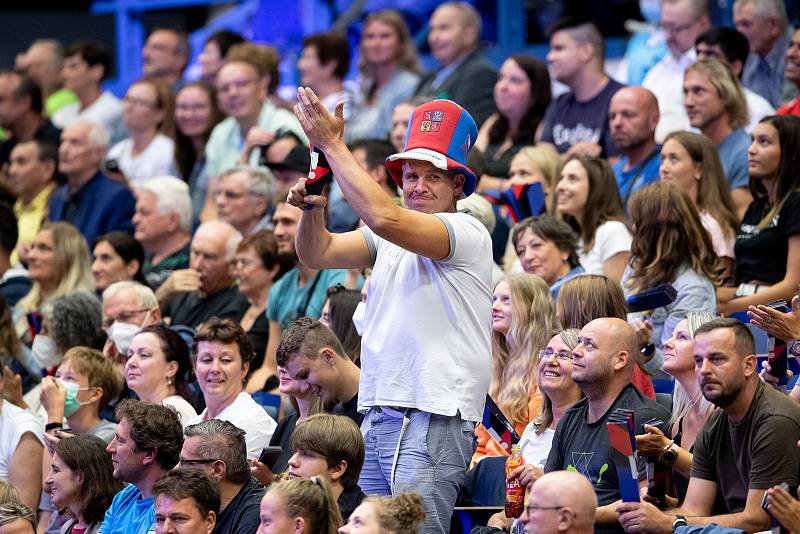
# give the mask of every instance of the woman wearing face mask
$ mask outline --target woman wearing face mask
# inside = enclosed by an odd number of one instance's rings
[[[174,331],[166,326],[156,325],[141,329],[134,337],[128,350],[128,357],[125,369],[125,377],[127,385],[142,401],[156,404],[160,404],[173,407],[179,413],[181,421],[185,423],[198,415],[191,402],[193,398],[187,378],[192,373],[188,347],[181,337]]]
[[[30,351],[23,350],[23,355],[20,360],[32,379],[26,388],[23,380],[23,389],[29,389],[24,398],[24,403],[35,413],[39,410],[39,394],[37,388],[31,386],[45,374],[52,371],[61,361],[62,355],[71,347],[82,346],[101,349],[105,340],[101,329],[102,311],[100,303],[93,294],[86,292],[77,292],[51,300],[43,306],[43,329],[35,338]],[[16,399],[11,401],[17,403]]]
[[[142,271],[142,266],[144,262],[144,251],[140,243],[133,238],[129,233],[121,231],[115,231],[100,236],[95,239],[92,249],[93,261],[91,269],[95,280],[95,287],[99,294],[116,281],[131,280],[141,283],[146,284]]]
[[[64,509],[68,512],[59,534],[96,534],[101,526],[105,512],[110,505],[113,498],[123,487],[123,483],[113,478],[113,467],[110,456],[105,449],[107,444],[95,436],[87,435],[61,441],[55,445],[52,466],[45,479],[45,485],[49,486],[53,504],[60,509]]]

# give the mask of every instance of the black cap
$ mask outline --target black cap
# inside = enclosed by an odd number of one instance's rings
[[[286,156],[283,161],[267,161],[265,166],[275,169],[292,169],[302,173],[308,173],[311,162],[309,147],[302,145],[295,145]]]

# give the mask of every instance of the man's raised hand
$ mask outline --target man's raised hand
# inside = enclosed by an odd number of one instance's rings
[[[298,103],[294,107],[294,112],[311,144],[324,151],[332,144],[342,139],[344,133],[343,102],[338,103],[335,111],[335,115],[331,115],[313,91],[309,88],[298,87]]]

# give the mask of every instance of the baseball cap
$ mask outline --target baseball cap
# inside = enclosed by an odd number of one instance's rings
[[[463,191],[467,197],[474,192],[477,180],[475,173],[467,166],[467,159],[477,137],[478,131],[475,121],[465,109],[450,100],[439,99],[417,106],[410,119],[405,143],[404,151],[390,156],[386,159],[386,166],[390,174],[398,186],[402,187],[402,164],[404,160],[427,161],[439,169],[457,171],[465,175]]]
[[[266,161],[265,165],[272,169],[291,169],[306,174],[309,170],[311,160],[309,148],[305,145],[299,144],[291,149],[282,161]]]

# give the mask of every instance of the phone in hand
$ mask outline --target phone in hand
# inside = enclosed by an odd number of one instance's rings
[[[266,446],[262,451],[259,457],[258,461],[264,464],[271,470],[273,469],[276,463],[282,452],[282,448],[279,446]]]
[[[769,355],[768,360],[770,366],[770,370],[769,374],[777,378],[779,385],[786,385],[788,382],[787,372],[788,364],[788,345],[786,340],[778,339],[771,335],[768,335],[768,351]],[[780,312],[787,313],[789,309],[786,301],[781,299],[767,303],[767,306]]]

